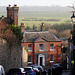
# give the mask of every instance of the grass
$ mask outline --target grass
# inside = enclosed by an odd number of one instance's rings
[[[39,26],[42,22],[47,23],[52,25],[56,23],[58,23],[58,24],[66,22],[68,20],[70,20],[71,13],[67,12],[61,12],[60,10],[60,12],[46,11],[29,11],[25,12],[20,12],[19,15],[20,13],[19,18],[19,26],[22,21],[25,25],[31,26],[34,25]],[[39,19],[37,18],[42,19],[40,18],[45,19],[62,19],[59,21],[23,21],[21,20],[26,18],[35,18]]]

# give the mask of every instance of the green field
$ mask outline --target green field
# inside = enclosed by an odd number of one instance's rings
[[[43,22],[47,24],[51,24],[52,25],[56,23],[60,24],[61,23],[66,23],[64,22],[68,23],[66,22],[71,22],[71,18],[70,20],[71,13],[69,12],[61,12],[60,10],[60,12],[46,11],[29,11],[25,12],[19,12],[19,26],[22,21],[26,26],[30,26],[34,25],[38,26],[41,25],[42,21]],[[47,20],[49,19],[60,19],[60,21],[45,21]],[[42,20],[40,21],[36,21],[36,20],[40,20],[40,19]],[[33,19],[37,19],[34,21],[31,20],[35,20]],[[44,22],[44,20],[41,19],[45,19],[46,19]],[[23,21],[24,20],[26,21]],[[28,21],[27,22],[27,20],[28,20]]]

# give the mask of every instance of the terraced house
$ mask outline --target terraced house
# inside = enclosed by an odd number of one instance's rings
[[[49,31],[44,31],[45,27],[44,28],[44,24],[40,25],[42,26],[41,31],[36,30],[30,31],[24,31],[24,37],[22,41],[22,45],[28,48],[28,65],[32,64],[36,64],[40,66],[41,64],[41,66],[52,65],[54,63],[60,63],[61,61],[61,41],[58,39],[60,38],[58,38],[53,34]]]

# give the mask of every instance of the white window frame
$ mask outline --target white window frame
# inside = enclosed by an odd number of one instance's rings
[[[42,45],[42,49],[39,50],[42,51],[43,51],[43,44],[41,44],[38,46]]]
[[[50,59],[50,63],[53,63],[54,61],[54,54],[53,56],[53,60]],[[51,59],[51,54],[50,57]]]
[[[31,62],[28,61],[28,64],[32,64],[32,55],[31,57]],[[29,59],[29,56],[28,57]]]
[[[50,45],[50,51],[54,51],[54,44],[50,44]],[[53,45],[53,49],[51,46],[51,45]]]
[[[28,44],[28,51],[32,51],[32,44]],[[31,45],[30,49],[29,50],[29,45]]]

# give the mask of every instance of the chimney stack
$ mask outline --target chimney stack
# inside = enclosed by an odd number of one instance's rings
[[[41,31],[44,31],[45,29],[44,23],[42,23],[41,27]]]
[[[21,22],[20,29],[21,27],[21,32],[24,32],[25,27],[23,22],[22,24]]]
[[[7,18],[12,18],[13,22],[14,20],[13,25],[18,25],[18,13],[19,7],[17,7],[16,3],[12,8],[10,4],[8,8],[7,6]]]

